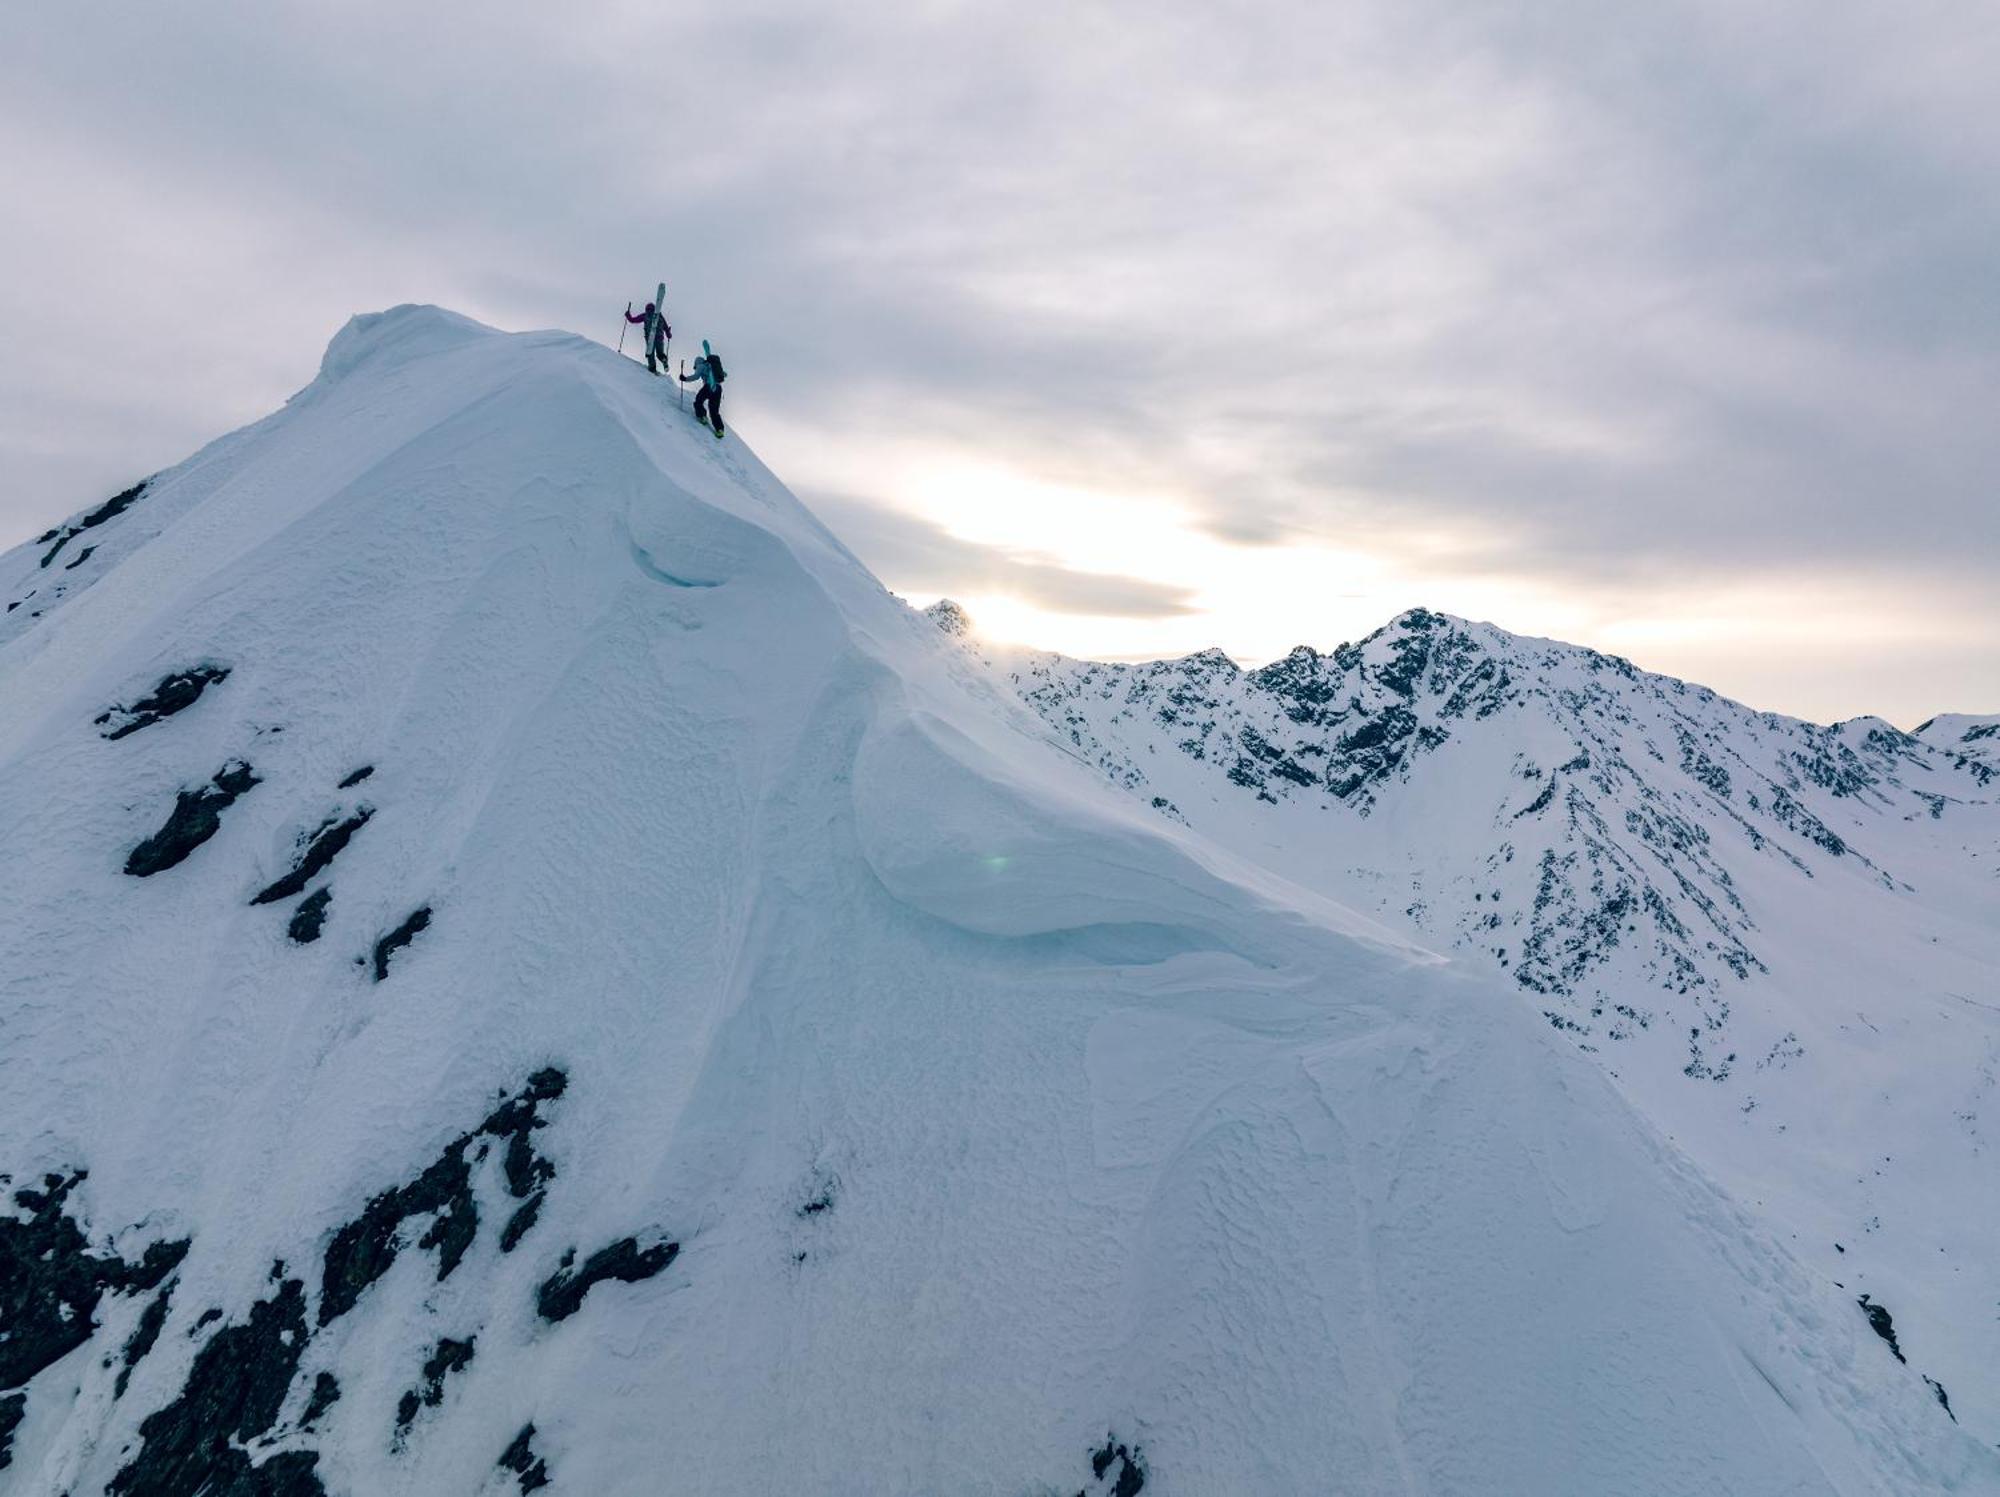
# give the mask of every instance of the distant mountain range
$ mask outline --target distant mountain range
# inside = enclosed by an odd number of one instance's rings
[[[1414,937],[1505,977],[1541,1019],[1599,1062],[1633,1100],[1713,1172],[1771,1208],[1802,1251],[1871,1294],[1963,1391],[1953,1406],[2000,1440],[2000,1263],[1979,1244],[2000,1240],[2000,1190],[1992,1189],[2000,1105],[2000,717],[1938,716],[1912,734],[1870,717],[1824,726],[1750,709],[1701,686],[1640,670],[1624,659],[1418,608],[1329,653],[1307,647],[1248,671],[1218,651],[1141,664],[1105,664],[987,645],[948,599],[929,616],[1017,692],[1098,773],[1141,803],[1283,877],[1371,912]]]

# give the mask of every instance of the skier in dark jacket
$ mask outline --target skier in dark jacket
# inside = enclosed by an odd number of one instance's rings
[[[667,324],[664,312],[650,300],[641,314],[633,315],[629,305],[626,314],[627,324],[642,324],[644,328],[645,355],[648,371],[657,375],[662,371],[657,366],[668,362],[666,345],[671,336],[671,327]]]
[[[679,378],[683,384],[700,382],[702,387],[697,393],[694,405],[696,419],[708,421],[718,439],[725,435],[721,413],[722,383],[727,378],[722,362],[710,347],[708,340],[703,340],[703,356],[695,360],[692,374],[682,373]]]

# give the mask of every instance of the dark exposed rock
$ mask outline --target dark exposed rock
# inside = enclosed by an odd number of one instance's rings
[[[11,1445],[14,1432],[25,1416],[26,1393],[16,1393],[0,1398],[0,1470],[4,1470],[12,1461]]]
[[[287,936],[296,943],[308,944],[318,939],[321,935],[331,896],[331,886],[326,886],[307,896],[295,910],[287,926]]]
[[[116,495],[72,525],[62,527],[44,534],[43,541],[53,540],[53,545],[40,561],[41,568],[47,568],[69,540],[86,530],[96,527],[120,515],[143,495],[151,480],[143,481]]]
[[[468,1366],[474,1356],[476,1337],[461,1341],[451,1338],[441,1338],[424,1364],[419,1388],[407,1391],[400,1400],[396,1419],[399,1434],[410,1427],[421,1407],[436,1407],[442,1402],[444,1382],[447,1376]]]
[[[164,1327],[170,1309],[174,1282],[170,1280],[146,1307],[122,1352],[123,1365],[116,1378],[114,1396],[122,1397],[128,1385],[132,1370],[151,1350]]]
[[[1139,1450],[1119,1441],[1115,1434],[1108,1434],[1104,1446],[1089,1453],[1093,1484],[1078,1491],[1075,1497],[1136,1497],[1146,1485],[1146,1474]]]
[[[296,896],[345,848],[353,836],[373,815],[372,808],[364,806],[345,819],[328,819],[314,832],[294,867],[286,874],[259,892],[251,901],[253,905],[273,903]]]
[[[427,928],[431,921],[432,911],[428,905],[416,910],[397,927],[377,941],[373,950],[374,981],[385,981],[389,970],[389,958],[393,952],[409,945],[418,933]]]
[[[1869,1295],[1863,1294],[1857,1299],[1875,1332],[1887,1343],[1892,1353],[1899,1362],[1906,1362],[1906,1358],[1900,1349],[1891,1314],[1886,1307],[1872,1301]]]
[[[635,1238],[628,1236],[594,1252],[579,1269],[572,1272],[569,1266],[574,1259],[574,1249],[566,1253],[557,1272],[541,1285],[537,1298],[538,1313],[549,1322],[560,1322],[576,1312],[593,1286],[609,1280],[638,1283],[657,1275],[673,1262],[680,1250],[677,1242],[663,1241],[641,1250]]]
[[[1956,1425],[1956,1416],[1951,1407],[1948,1395],[1942,1384],[1925,1374],[1924,1381],[1931,1389],[1935,1397],[1940,1405]]]
[[[314,1452],[286,1452],[255,1466],[242,1446],[272,1429],[309,1339],[302,1282],[286,1278],[271,1298],[253,1304],[247,1322],[222,1329],[197,1354],[178,1398],[142,1422],[140,1453],[111,1480],[110,1497],[297,1497],[324,1497]]]
[[[81,1171],[69,1177],[46,1175],[41,1189],[17,1189],[14,1200],[27,1216],[0,1215],[0,1329],[0,1389],[16,1388],[90,1339],[96,1329],[95,1311],[104,1292],[144,1293],[158,1287],[187,1253],[187,1240],[151,1243],[136,1264],[112,1254],[93,1254],[81,1229],[63,1209],[68,1195],[85,1176]]]
[[[545,1461],[534,1454],[532,1447],[535,1427],[530,1423],[524,1426],[502,1454],[496,1464],[501,1468],[512,1471],[517,1475],[520,1489],[524,1494],[549,1485],[550,1478]]]
[[[502,1232],[499,1245],[502,1253],[509,1253],[538,1221],[545,1195],[540,1191],[536,1191],[511,1215]]]
[[[209,1325],[221,1319],[223,1313],[221,1309],[216,1307],[212,1307],[202,1312],[188,1333],[191,1339],[196,1336]]]
[[[340,1397],[340,1384],[330,1371],[321,1371],[316,1376],[313,1388],[300,1419],[300,1427],[311,1430]]]
[[[134,877],[147,877],[177,865],[219,830],[221,813],[260,781],[247,764],[234,760],[218,771],[210,783],[196,790],[179,792],[174,810],[160,830],[137,846],[128,856],[123,871]]]
[[[84,548],[65,566],[64,570],[74,570],[85,564],[95,552],[95,545]]]
[[[117,705],[94,719],[98,726],[111,725],[100,735],[108,740],[119,740],[180,712],[196,702],[207,687],[225,681],[231,673],[227,667],[206,664],[164,676],[149,695],[128,706]]]
[[[352,788],[363,782],[373,774],[375,768],[371,765],[363,765],[341,780],[336,787],[342,789]]]
[[[324,1326],[354,1306],[361,1292],[383,1275],[397,1258],[399,1229],[407,1218],[434,1214],[435,1219],[419,1242],[420,1248],[438,1250],[438,1279],[450,1276],[476,1234],[477,1217],[463,1138],[410,1183],[373,1198],[358,1219],[342,1227],[332,1239],[325,1256],[319,1323]]]
[[[534,1153],[529,1133],[544,1125],[538,1106],[563,1095],[567,1080],[561,1071],[548,1067],[534,1074],[520,1093],[504,1101],[478,1127],[454,1140],[415,1180],[373,1197],[359,1216],[336,1231],[325,1253],[318,1321],[323,1327],[351,1309],[363,1291],[386,1273],[397,1257],[399,1231],[406,1220],[427,1215],[435,1217],[417,1246],[438,1251],[437,1279],[449,1277],[476,1236],[478,1217],[471,1184],[470,1151],[477,1140],[487,1136],[507,1139],[509,1167],[506,1171],[510,1193],[536,1202],[554,1167]],[[518,1169],[512,1166],[518,1139],[526,1161]]]

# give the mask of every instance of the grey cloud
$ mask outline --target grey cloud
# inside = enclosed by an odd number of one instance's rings
[[[1660,573],[1722,581],[1771,566],[1881,572],[1923,606],[1922,578],[2000,576],[2000,200],[1989,189],[2000,164],[2000,49],[1963,11],[1680,0],[1646,9],[1567,0],[1527,7],[1421,0],[1235,7],[1165,3],[1035,9],[922,3],[877,10],[761,3],[687,14],[608,6],[593,16],[508,0],[472,12],[359,0],[350,6],[30,7],[0,57],[0,191],[34,208],[0,249],[0,317],[11,330],[0,407],[18,415],[0,430],[0,530],[21,535],[274,402],[309,377],[323,341],[352,310],[425,298],[512,326],[564,325],[609,338],[617,307],[664,274],[682,337],[714,336],[730,352],[739,420],[782,422],[860,443],[905,439],[976,450],[1065,482],[1170,496],[1220,542],[1261,547],[1331,537],[1394,552],[1451,541],[1453,565],[1571,588]],[[909,588],[975,564],[934,541],[902,552]]]

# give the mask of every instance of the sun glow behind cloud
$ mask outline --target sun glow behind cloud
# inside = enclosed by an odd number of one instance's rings
[[[967,609],[982,637],[1091,659],[1167,658],[1217,646],[1245,665],[1260,665],[1303,643],[1324,649],[1369,633],[1408,607],[1428,606],[1532,635],[1587,643],[1764,705],[1829,719],[1852,712],[1839,687],[1852,671],[1904,651],[1949,650],[1977,628],[1979,597],[1936,594],[1931,612],[1911,611],[1899,593],[1850,568],[1800,566],[1741,581],[1673,577],[1559,583],[1533,569],[1510,572],[1454,565],[1455,559],[1489,554],[1481,533],[1419,526],[1384,544],[1380,532],[1352,540],[1297,532],[1274,544],[1245,544],[1218,534],[1213,509],[1166,491],[1128,492],[1009,466],[982,453],[886,439],[869,464],[873,503],[972,548],[1028,565],[1059,568],[1106,589],[1137,578],[1181,599],[1181,605],[1140,615],[1039,601],[1032,589],[999,585],[943,586],[922,567],[878,566],[888,584],[921,606],[949,594]],[[861,476],[814,468],[814,442],[800,441],[795,459],[809,475],[832,485]],[[1758,670],[1780,649],[1790,671]],[[1903,707],[1907,726],[1928,703]]]
[[[730,359],[732,420],[766,460],[898,592],[959,597],[989,633],[1085,654],[1132,657],[1220,646],[1247,662],[1358,636],[1418,604],[1616,651],[1769,707],[1824,717],[1879,710],[1901,721],[2000,704],[1999,322],[2000,134],[1989,49],[1956,13],[1681,0],[1643,9],[1564,0],[1529,9],[1408,0],[1282,6],[920,7],[897,25],[842,7],[683,11],[621,3],[596,29],[526,0],[494,0],[469,31],[440,10],[355,0],[333,21],[309,7],[23,8],[0,57],[0,186],[33,208],[0,243],[0,318],[13,334],[0,397],[0,545],[25,537],[283,399],[349,314],[433,299],[499,325],[619,336],[618,308],[665,277],[682,340],[714,335]],[[672,97],[626,85],[646,55],[744,109],[696,143]]]

